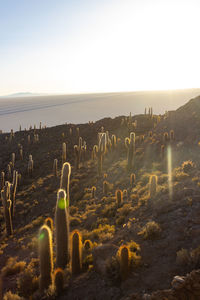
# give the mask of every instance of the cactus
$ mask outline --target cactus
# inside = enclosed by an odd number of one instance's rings
[[[66,194],[65,190],[61,189],[59,189],[57,195],[57,201],[55,215],[55,223],[56,243],[56,262],[57,266],[64,269],[66,266],[69,260],[69,216],[68,211],[66,208]]]
[[[49,227],[45,225],[44,225],[40,228],[39,233],[39,238],[38,236],[39,244],[39,251],[40,271],[40,276],[39,283],[40,291],[43,291],[49,288],[49,287],[52,283],[53,277],[52,275],[53,271],[53,254],[52,239],[52,235],[51,231]]]
[[[130,176],[130,183],[132,189],[135,185],[135,183],[136,177],[134,173],[133,172]]]
[[[15,161],[15,153],[12,153],[11,159],[13,167],[14,169]]]
[[[123,198],[128,198],[128,193],[127,189],[124,189],[123,192]]]
[[[52,233],[53,231],[53,219],[49,217],[45,219],[44,224],[48,226],[51,230]]]
[[[170,133],[170,140],[174,140],[174,130],[171,130]]]
[[[60,295],[63,290],[64,286],[64,273],[62,269],[61,268],[57,268],[54,273],[54,283],[56,295]]]
[[[12,176],[11,175],[11,167],[9,163],[7,166],[7,179],[10,180]]]
[[[106,140],[106,134],[104,133],[100,133],[98,134],[99,142],[99,146],[95,145],[93,149],[98,160],[98,175],[100,176],[102,173],[102,166],[103,156],[106,152],[107,147]]]
[[[96,187],[94,185],[92,188],[92,199],[96,198],[95,197],[96,191]]]
[[[15,199],[17,187],[18,181],[18,172],[14,170],[13,175],[13,181],[11,185],[10,186],[10,199],[12,204],[11,207],[11,213],[12,219],[14,215],[15,203]]]
[[[30,140],[30,136],[29,134],[27,138],[28,144],[29,145],[30,145],[31,139]]]
[[[166,143],[169,139],[168,133],[166,131],[163,135],[163,142]]]
[[[156,175],[152,175],[150,178],[149,183],[149,188],[150,196],[151,198],[155,197],[157,189],[157,177]]]
[[[162,161],[164,158],[165,150],[165,146],[163,145],[161,145],[161,157]]]
[[[56,159],[54,159],[53,166],[53,173],[56,178],[58,175],[57,164],[58,166],[58,160]]]
[[[23,147],[21,145],[19,152],[20,156],[20,160],[23,160]]]
[[[61,189],[65,190],[66,194],[66,202],[67,200],[66,206],[68,210],[70,198],[69,189],[69,187],[71,171],[71,167],[69,163],[67,161],[65,164],[64,162],[61,173],[60,189]]]
[[[76,275],[80,273],[82,268],[82,242],[80,233],[78,231],[74,231],[71,236],[71,271],[73,275]]]
[[[28,174],[31,178],[33,175],[33,162],[32,155],[29,155],[28,168]]]
[[[130,138],[126,138],[125,141],[125,145],[127,149],[127,169],[130,170],[133,166],[134,162],[135,146],[135,133],[133,132],[130,133]]]
[[[62,163],[63,165],[66,161],[66,143],[63,143],[62,146]]]
[[[75,161],[75,169],[78,170],[79,168],[79,163],[80,165],[82,151],[86,151],[86,143],[83,147],[82,138],[83,137],[79,137],[79,145],[74,145],[74,149]]]
[[[107,196],[109,189],[109,185],[107,181],[104,181],[103,184],[103,193],[106,197]]]
[[[72,134],[72,128],[70,128],[69,133],[71,136]]]
[[[116,149],[116,136],[114,135],[112,135],[111,140],[111,147],[113,153]]]
[[[122,204],[123,200],[123,194],[121,190],[116,190],[116,194],[115,192],[117,206],[120,206]]]
[[[4,211],[4,215],[6,227],[6,232],[7,236],[8,236],[12,235],[13,231],[12,224],[11,209],[11,205],[12,203],[10,199],[10,184],[7,180],[4,187],[4,188],[1,192],[1,197],[3,205]]]
[[[128,275],[129,275],[130,267],[130,252],[128,247],[124,245],[125,246],[121,246],[119,250],[120,264],[120,274],[121,280],[123,280],[127,279]]]
[[[83,245],[84,249],[84,250],[88,251],[92,249],[93,245],[91,241],[89,240],[85,240],[84,243],[84,247]]]
[[[1,181],[0,190],[4,188],[5,180],[5,173],[3,172],[1,172]]]

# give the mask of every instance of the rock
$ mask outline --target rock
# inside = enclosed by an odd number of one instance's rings
[[[93,259],[93,263],[95,271],[99,273],[104,276],[106,275],[106,267],[109,262],[111,262],[113,256],[116,256],[118,249],[119,248],[112,244],[104,244],[106,245],[101,245],[97,247],[92,250]]]
[[[172,284],[172,288],[176,290],[183,288],[185,284],[185,277],[177,276],[175,276],[171,284]]]

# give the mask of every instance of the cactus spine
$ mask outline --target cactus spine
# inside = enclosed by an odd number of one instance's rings
[[[52,283],[53,275],[52,277],[53,269],[53,256],[52,239],[52,235],[51,231],[48,226],[44,225],[40,228],[39,233],[39,251],[40,271],[40,275],[39,286],[41,291],[43,291],[49,288],[49,287]]]
[[[65,190],[60,189],[57,194],[57,201],[55,215],[55,222],[56,242],[56,262],[57,266],[64,269],[67,264],[69,260],[69,216],[68,211],[66,208],[66,194]]]
[[[71,239],[71,270],[73,275],[76,275],[80,273],[82,268],[82,242],[80,233],[78,231],[74,231],[72,234]]]
[[[130,133],[130,138],[126,138],[125,141],[125,145],[127,149],[127,169],[130,170],[133,166],[134,162],[135,146],[135,133],[133,132]]]

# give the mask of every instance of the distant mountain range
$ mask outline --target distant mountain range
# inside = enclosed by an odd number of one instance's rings
[[[26,92],[22,92],[20,93],[16,93],[8,95],[2,96],[0,96],[0,98],[15,98],[20,97],[18,98],[23,97],[27,97],[40,96],[47,95],[45,94],[36,93]]]

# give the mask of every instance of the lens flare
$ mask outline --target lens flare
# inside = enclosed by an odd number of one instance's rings
[[[171,146],[168,146],[167,150],[167,154],[168,170],[168,178],[169,194],[169,198],[171,201],[173,192],[172,181],[172,155]]]
[[[46,234],[42,233],[39,235],[39,240],[43,240],[45,235]]]

